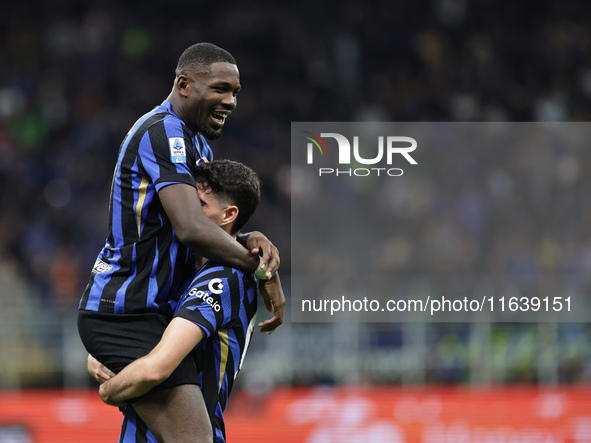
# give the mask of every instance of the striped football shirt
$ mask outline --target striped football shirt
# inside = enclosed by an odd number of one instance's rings
[[[179,183],[195,186],[194,171],[201,159],[213,160],[212,151],[202,136],[192,133],[174,112],[169,101],[164,102],[140,118],[127,134],[120,148],[111,188],[109,211],[109,232],[105,245],[99,253],[92,270],[89,282],[81,298],[79,309],[112,314],[131,314],[159,311],[171,316],[176,305],[175,294],[179,294],[181,283],[194,276],[193,253],[179,242],[158,197],[159,190],[168,185]]]

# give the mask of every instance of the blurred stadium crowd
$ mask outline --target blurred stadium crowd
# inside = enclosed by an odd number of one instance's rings
[[[263,203],[248,227],[266,232],[282,251],[282,273],[290,275],[290,121],[586,121],[591,120],[591,5],[587,2],[462,0],[299,2],[297,7],[273,1],[223,1],[203,7],[199,2],[34,1],[12,2],[0,20],[0,350],[0,386],[88,385],[74,323],[76,306],[106,232],[108,194],[118,146],[135,119],[165,99],[171,87],[177,58],[189,44],[208,40],[229,50],[238,61],[243,89],[223,138],[213,144],[216,157],[244,161],[259,173],[264,185]],[[243,384],[369,383],[400,383],[578,382],[591,379],[591,334],[588,324],[287,324],[269,340],[256,337]],[[445,256],[454,269],[474,260],[495,261],[497,267],[518,272],[571,272],[574,278],[591,273],[591,206],[585,192],[590,184],[582,162],[589,163],[589,151],[574,159],[557,151],[530,170],[531,194],[520,200],[512,193],[510,166],[494,154],[486,161],[466,161],[455,180],[474,184],[474,193],[462,194],[453,213],[437,213],[439,194],[430,188],[420,196],[399,194],[389,210],[430,208],[423,223],[406,223],[400,218],[399,234],[385,244],[379,263],[394,271],[409,265],[420,248],[425,257]],[[545,233],[535,233],[536,227],[518,221],[554,216],[543,209],[549,200],[559,212]],[[527,211],[527,217],[508,219],[487,217],[499,204],[509,211]],[[503,249],[494,250],[494,235],[513,238]],[[535,152],[524,152],[519,160],[524,171]],[[490,356],[486,370],[479,359],[483,352]],[[435,185],[441,177],[428,177]]]

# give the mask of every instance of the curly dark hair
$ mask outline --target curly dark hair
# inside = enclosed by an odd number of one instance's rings
[[[201,42],[193,45],[186,49],[181,55],[178,61],[176,69],[177,75],[186,68],[198,72],[203,72],[209,70],[211,64],[218,62],[226,62],[236,65],[236,62],[233,56],[227,51],[211,43],[205,42]]]
[[[196,169],[196,183],[201,184],[205,190],[209,190],[218,197],[225,198],[238,207],[239,213],[232,227],[232,233],[238,232],[250,218],[255,211],[260,201],[260,193],[261,183],[258,177],[254,171],[240,162],[225,160],[217,160],[212,162],[200,164]]]

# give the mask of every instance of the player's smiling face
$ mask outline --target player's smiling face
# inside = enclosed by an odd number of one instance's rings
[[[210,70],[206,72],[194,73],[187,75],[188,83],[186,87],[185,110],[182,118],[192,131],[202,133],[207,139],[212,140],[220,137],[226,120],[237,105],[237,95],[240,89],[239,71],[236,65],[225,62],[217,62],[210,65]]]

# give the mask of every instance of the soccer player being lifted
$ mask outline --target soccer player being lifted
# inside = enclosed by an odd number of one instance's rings
[[[180,296],[195,274],[194,255],[203,256],[250,274],[259,269],[266,270],[267,279],[261,282],[259,289],[268,306],[272,306],[274,317],[258,324],[265,331],[270,332],[282,323],[285,300],[276,271],[279,266],[278,251],[263,234],[255,233],[237,236],[238,242],[205,215],[194,183],[201,163],[213,160],[212,152],[206,141],[219,137],[226,120],[235,108],[240,87],[239,74],[234,58],[226,51],[210,43],[200,43],[186,49],[179,59],[172,91],[166,100],[135,123],[121,144],[112,183],[109,210],[109,232],[105,245],[99,253],[79,305],[78,327],[83,344],[89,353],[117,373],[134,360],[146,355],[155,347],[172,318]],[[153,429],[184,429],[197,434],[203,427],[194,411],[205,408],[192,358],[185,358],[167,380],[133,405],[142,417],[151,417],[150,412],[157,408],[166,422],[146,422]]]

